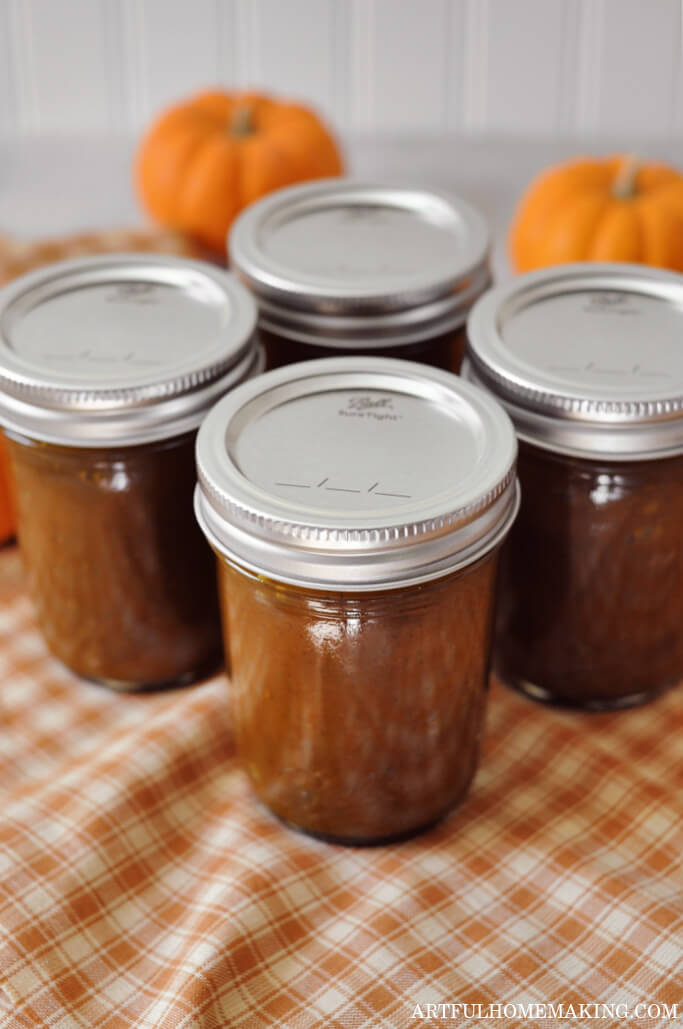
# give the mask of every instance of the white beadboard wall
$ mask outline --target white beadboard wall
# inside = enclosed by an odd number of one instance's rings
[[[214,84],[230,87],[255,86],[314,103],[342,133],[561,136],[680,137],[683,133],[683,81],[681,27],[683,0],[0,0],[0,134],[7,136],[44,134],[137,132],[167,102]]]

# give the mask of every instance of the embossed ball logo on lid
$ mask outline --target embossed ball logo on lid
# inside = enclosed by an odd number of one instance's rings
[[[394,397],[368,394],[349,397],[346,406],[339,409],[339,416],[347,417],[369,418],[376,421],[399,420],[404,416],[395,410]]]
[[[626,294],[615,291],[596,291],[589,294],[588,304],[592,307],[611,309],[618,306],[624,305],[627,300]]]

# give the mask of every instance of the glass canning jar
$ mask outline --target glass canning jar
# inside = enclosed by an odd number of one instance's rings
[[[435,822],[464,798],[476,767],[485,707],[498,549],[516,514],[515,436],[508,418],[484,393],[444,372],[400,361],[360,357],[307,362],[267,373],[216,404],[199,431],[197,447],[199,481],[195,504],[198,520],[217,554],[225,643],[232,673],[232,715],[239,756],[257,794],[283,820],[310,833],[346,843],[376,842],[413,833]]]
[[[229,238],[230,261],[235,271],[253,292],[259,306],[259,330],[270,368],[326,356],[359,355],[393,357],[417,361],[458,373],[464,353],[466,316],[473,302],[491,282],[488,263],[489,237],[484,219],[458,197],[426,190],[333,179],[282,189],[250,206],[235,222]]]
[[[650,699],[683,679],[683,402],[683,277],[646,267],[615,265],[568,265],[522,276],[488,294],[471,313],[465,375],[472,381],[488,387],[510,412],[520,438],[519,475],[522,491],[521,511],[502,554],[495,665],[502,679],[536,699],[573,707],[600,710],[630,706]]]
[[[75,673],[122,690],[186,683],[217,666],[221,655],[220,629],[213,557],[194,520],[192,500],[195,481],[194,448],[197,426],[211,403],[259,369],[263,362],[255,341],[255,307],[246,290],[228,275],[203,263],[154,256],[125,255],[63,262],[17,279],[0,293],[0,413],[8,445],[17,498],[19,543],[40,627],[51,652]]]

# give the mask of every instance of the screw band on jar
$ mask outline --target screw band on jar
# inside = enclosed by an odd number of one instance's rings
[[[469,317],[465,377],[492,391],[512,416],[520,438],[551,450],[580,456],[605,455],[617,460],[651,459],[683,451],[683,349],[680,345],[683,276],[637,265],[588,263],[554,267],[522,276],[491,290],[476,303]]]
[[[56,263],[23,276],[3,288],[0,332],[0,419],[5,427],[63,445],[96,446],[114,441],[123,445],[134,445],[195,429],[214,399],[258,370],[262,360],[255,338],[256,312],[250,296],[234,278],[206,263],[170,257],[134,254],[78,259]]]
[[[457,338],[473,302],[490,284],[488,231],[482,217],[459,198],[428,190],[335,179],[281,190],[252,205],[235,222],[229,238],[230,264],[256,297],[259,307],[259,323],[273,364],[291,363],[307,357],[356,353],[402,356],[458,371],[465,340]]]

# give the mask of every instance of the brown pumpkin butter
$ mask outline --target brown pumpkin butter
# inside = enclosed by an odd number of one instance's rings
[[[579,459],[521,444],[519,456],[519,473],[524,501],[501,560],[496,667],[503,678],[534,697],[562,705],[599,710],[633,705],[651,699],[682,680],[683,666],[683,456],[634,463]]]
[[[225,636],[230,642],[233,725],[239,754],[256,793],[282,820],[316,835],[348,842],[378,841],[403,835],[435,822],[464,798],[475,771],[483,726],[497,551],[460,573],[410,589],[368,593],[333,593],[279,584],[235,568],[219,557],[219,584]]]
[[[194,433],[172,441],[128,448],[88,449],[36,443],[27,439],[7,440],[17,485],[20,542],[29,585],[41,630],[52,653],[77,674],[121,688],[161,685],[190,680],[219,665],[220,635],[212,557],[193,518]]]

